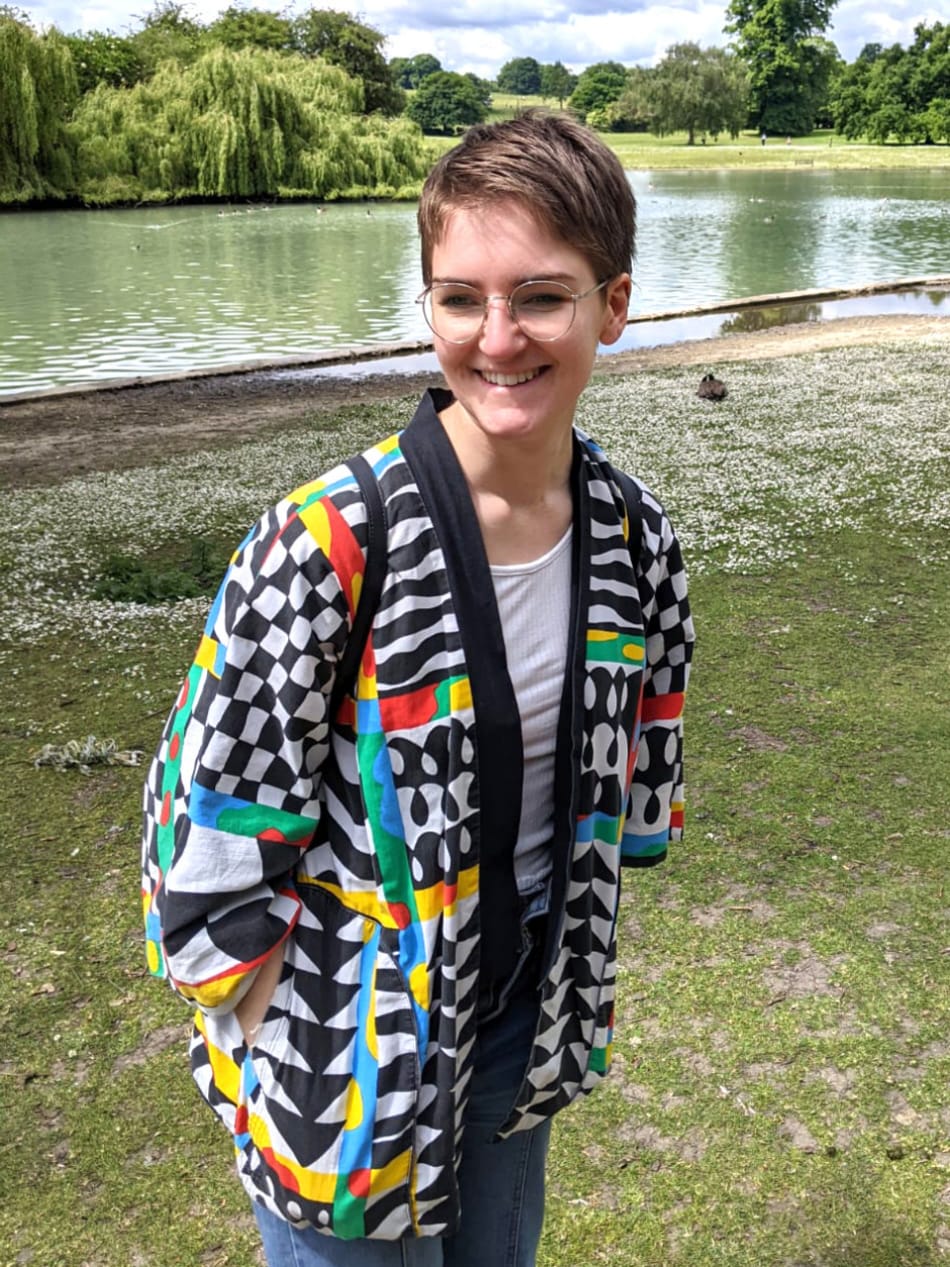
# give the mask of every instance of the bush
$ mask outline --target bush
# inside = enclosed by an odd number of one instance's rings
[[[473,124],[483,121],[488,111],[480,91],[468,76],[451,72],[440,71],[426,77],[407,106],[406,115],[428,134],[451,135]]]
[[[149,605],[211,595],[215,592],[222,570],[219,554],[207,539],[195,537],[188,542],[188,556],[180,561],[151,561],[145,558],[116,553],[107,558],[102,575],[93,592],[94,597],[114,602],[137,603]]]

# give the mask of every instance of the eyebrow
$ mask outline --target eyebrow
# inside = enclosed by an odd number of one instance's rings
[[[578,285],[576,275],[565,272],[546,272],[530,274],[516,280],[512,284],[511,289],[529,282],[558,282],[573,287]],[[459,284],[469,286],[477,290],[482,290],[481,286],[465,278],[448,276],[433,276],[430,284]]]

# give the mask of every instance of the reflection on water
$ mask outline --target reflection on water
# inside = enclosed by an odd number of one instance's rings
[[[720,334],[760,332],[784,325],[818,321],[821,317],[821,305],[817,303],[800,303],[779,306],[747,309],[723,321],[719,330]]]
[[[633,185],[638,195],[643,296],[634,311],[649,312],[678,307],[678,294],[665,293],[650,270],[653,258],[668,261],[667,268],[689,276],[695,303],[821,287],[844,287],[873,281],[944,273],[950,256],[950,168],[920,172],[820,172],[810,171],[708,173],[682,172],[633,173]]]
[[[728,313],[704,314],[634,322],[627,326],[622,338],[613,346],[599,349],[604,354],[663,346],[685,341],[710,338],[737,332],[754,332],[791,324],[843,318],[882,315],[950,315],[950,291],[912,290],[898,293],[884,293],[845,300],[769,305]],[[412,374],[438,371],[438,362],[433,352],[313,368],[280,371],[280,375],[293,374],[298,377],[358,378],[376,374]]]
[[[415,298],[421,288],[414,205],[294,205],[277,207],[176,207],[80,212],[31,212],[0,215],[0,392],[192,369],[266,358],[308,356],[321,351],[428,338]],[[911,172],[818,172],[808,171],[749,173],[634,172],[629,176],[639,200],[639,235],[632,317],[749,296],[941,274],[950,259],[950,170]],[[679,322],[667,324],[661,334],[633,325],[622,348],[697,334],[676,334]]]

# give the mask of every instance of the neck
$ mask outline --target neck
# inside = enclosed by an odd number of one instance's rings
[[[510,564],[530,562],[546,553],[560,540],[571,522],[572,508],[570,477],[572,461],[572,431],[561,429],[556,436],[495,439],[479,431],[457,401],[441,414],[443,425],[467,481],[490,564]]]
[[[474,497],[485,495],[503,500],[514,509],[528,509],[563,491],[568,486],[573,454],[573,431],[560,429],[556,434],[544,434],[523,438],[506,438],[500,441],[486,435],[475,426],[462,406],[456,401],[441,414],[444,428]]]

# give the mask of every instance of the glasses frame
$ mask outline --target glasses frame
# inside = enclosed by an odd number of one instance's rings
[[[554,342],[566,336],[573,326],[576,317],[577,303],[601,290],[608,285],[610,279],[605,279],[582,292],[573,292],[564,283],[539,278],[523,281],[507,295],[482,295],[482,317],[477,329],[463,339],[451,339],[435,330],[426,310],[426,300],[436,291],[444,287],[465,287],[478,295],[478,288],[465,283],[445,282],[430,283],[414,301],[421,306],[426,323],[433,335],[442,342],[455,346],[464,346],[480,337],[486,323],[492,301],[503,300],[510,320],[524,336],[534,342],[545,343]],[[569,322],[564,330],[550,338],[542,338],[526,333],[512,309],[512,298],[521,288],[538,284],[552,286],[564,290],[573,303]]]

